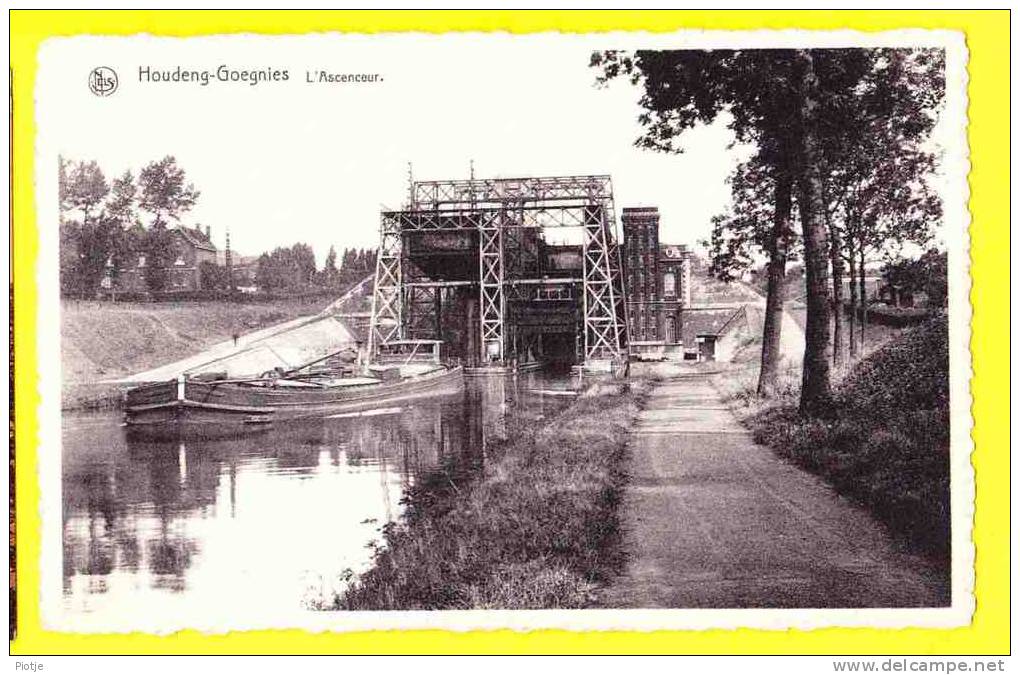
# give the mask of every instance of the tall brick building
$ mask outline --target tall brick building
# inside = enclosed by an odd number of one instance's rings
[[[622,210],[623,238],[623,266],[626,283],[629,326],[629,339],[632,353],[682,357],[683,347],[682,310],[691,305],[691,255],[686,246],[662,244],[659,239],[659,212],[657,207],[629,207]]]

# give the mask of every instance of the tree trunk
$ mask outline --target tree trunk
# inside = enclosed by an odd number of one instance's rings
[[[776,172],[774,219],[768,273],[765,315],[764,319],[760,373],[757,388],[758,396],[768,396],[776,389],[778,376],[778,367],[781,356],[781,331],[784,308],[785,276],[789,243],[792,194],[791,177],[785,167]]]
[[[866,348],[866,330],[867,322],[868,302],[866,292],[865,269],[865,261],[864,244],[861,243],[858,250],[859,260],[858,270],[859,274],[858,281],[861,306],[860,333],[860,342],[861,348],[860,353],[863,355]]]
[[[854,360],[857,354],[857,347],[855,331],[855,325],[857,321],[858,303],[857,267],[851,246],[849,258],[849,279],[850,301],[850,310],[848,320],[848,342],[850,359]]]
[[[824,219],[825,208],[820,167],[820,151],[814,117],[817,104],[817,79],[813,69],[812,55],[809,50],[798,50],[798,57],[801,64],[801,117],[802,123],[798,206],[800,210],[803,234],[807,297],[807,315],[800,412],[806,415],[825,416],[832,412],[830,370],[830,318],[828,242]]]
[[[832,277],[832,305],[833,311],[832,362],[837,368],[843,360],[844,351],[842,342],[843,338],[842,324],[843,320],[843,260],[841,256],[841,238],[838,229],[832,226],[831,220],[826,211],[826,224],[830,239],[829,253],[830,257]]]

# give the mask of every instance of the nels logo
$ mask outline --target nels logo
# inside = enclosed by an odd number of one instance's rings
[[[106,67],[96,67],[90,72],[88,82],[90,91],[97,96],[104,97],[109,96],[115,92],[118,87],[118,78],[116,73],[112,68]]]

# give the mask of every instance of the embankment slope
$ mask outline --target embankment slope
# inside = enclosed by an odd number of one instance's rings
[[[61,353],[65,408],[87,398],[96,383],[119,378],[185,357],[231,337],[278,324],[298,317],[317,313],[329,302],[328,298],[304,298],[246,303],[211,301],[180,303],[121,303],[78,301],[64,301],[61,307]]]

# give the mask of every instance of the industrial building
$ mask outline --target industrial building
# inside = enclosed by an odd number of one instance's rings
[[[683,358],[683,310],[691,305],[691,256],[688,247],[659,243],[660,216],[657,207],[623,208],[622,217],[624,241],[625,294],[629,319],[630,354],[639,358]]]
[[[407,203],[402,210],[382,212],[368,349],[374,353],[381,345],[401,340],[441,340],[447,357],[459,359],[470,369],[501,370],[554,362],[607,373],[632,358],[685,358],[683,314],[691,304],[691,252],[685,247],[659,243],[659,212],[656,207],[623,208],[621,229],[617,225],[611,179],[604,175],[410,182]]]

